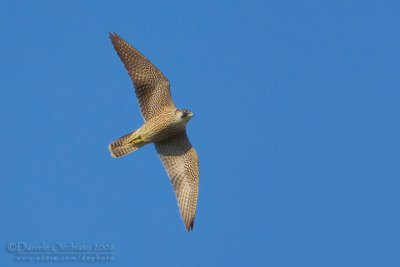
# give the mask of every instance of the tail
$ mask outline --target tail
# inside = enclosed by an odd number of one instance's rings
[[[111,143],[108,147],[110,151],[112,156],[116,158],[120,157],[132,152],[145,145],[146,144],[143,140],[140,135],[138,135],[136,131],[133,132],[128,134],[122,137]]]

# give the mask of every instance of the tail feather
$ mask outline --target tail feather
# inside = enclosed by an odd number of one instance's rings
[[[113,142],[108,147],[110,151],[112,156],[116,158],[123,156],[136,150],[144,145],[139,135],[138,135],[135,130],[134,132],[127,134]]]

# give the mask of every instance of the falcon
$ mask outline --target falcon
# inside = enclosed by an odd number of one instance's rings
[[[167,172],[174,189],[178,203],[180,213],[187,230],[193,229],[198,195],[199,171],[198,155],[196,151],[192,146],[186,134],[186,126],[188,122],[194,115],[190,110],[176,108],[172,100],[170,90],[170,84],[167,78],[145,57],[137,50],[115,33],[110,33],[109,35],[114,48],[124,65],[132,81],[139,104],[144,123],[140,128],[130,133],[125,135],[113,142],[108,147],[113,157],[118,158],[134,151],[148,144],[153,143],[158,154]]]

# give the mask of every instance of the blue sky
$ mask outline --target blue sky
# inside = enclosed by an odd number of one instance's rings
[[[6,249],[10,242],[81,244],[115,244],[115,259],[111,262],[97,262],[94,266],[400,266],[399,164],[400,154],[399,9],[398,1],[285,1],[70,1],[4,1],[0,3],[2,32],[0,74],[1,102],[0,109],[2,152],[0,156],[0,244],[6,248],[0,254],[1,266],[30,266],[34,263],[16,263],[15,254]],[[195,117],[188,123],[188,135],[200,157],[200,183],[198,207],[194,231],[187,233],[181,220],[172,188],[162,165],[151,145],[123,158],[113,159],[107,149],[108,143],[140,126],[142,122],[131,81],[107,37],[114,30],[151,60],[170,80],[175,105],[194,111]],[[51,266],[43,261],[34,266]]]

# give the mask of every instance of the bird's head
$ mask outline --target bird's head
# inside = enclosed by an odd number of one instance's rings
[[[186,122],[190,120],[194,115],[190,110],[184,109],[177,109],[175,112],[175,114],[177,118],[177,119],[181,120],[186,121]]]

